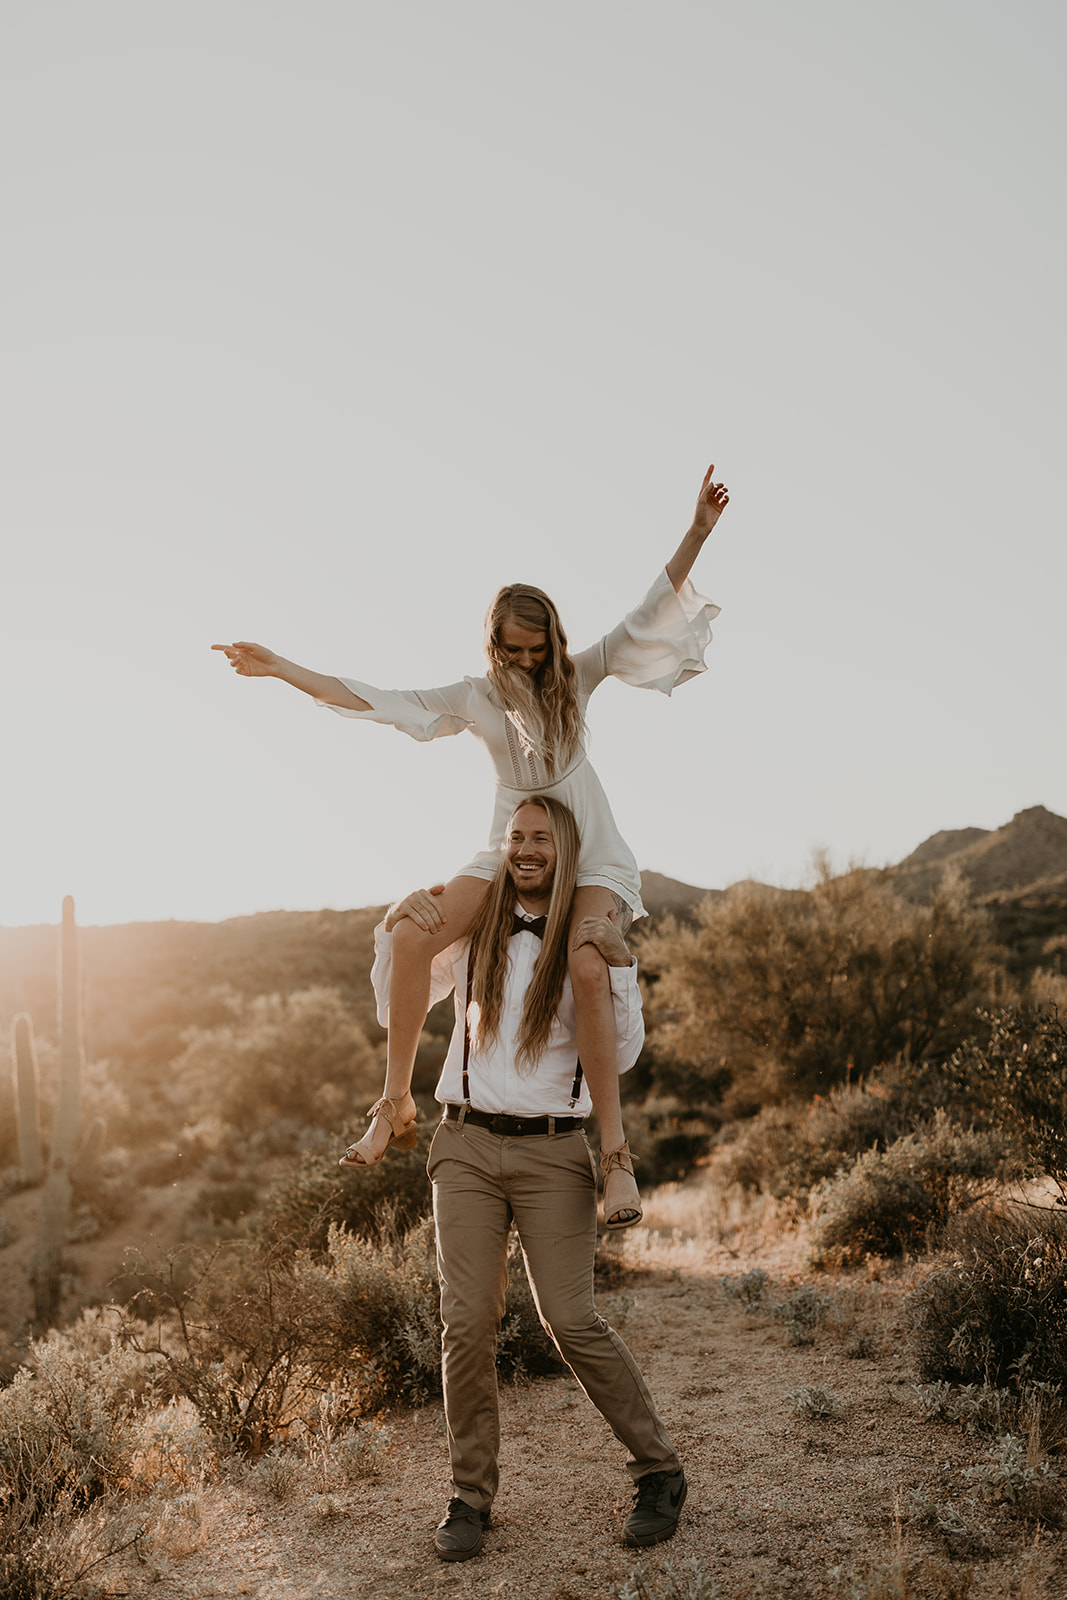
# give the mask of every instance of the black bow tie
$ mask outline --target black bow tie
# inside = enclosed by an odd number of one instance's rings
[[[547,918],[543,916],[527,920],[515,913],[512,930],[512,934],[527,932],[534,934],[538,939],[543,939]]]

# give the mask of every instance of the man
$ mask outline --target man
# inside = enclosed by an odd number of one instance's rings
[[[499,870],[471,936],[434,958],[430,1001],[455,991],[456,1025],[436,1093],[446,1108],[427,1161],[433,1187],[443,1325],[443,1383],[454,1495],[434,1539],[444,1560],[465,1560],[479,1553],[498,1483],[499,1426],[495,1363],[496,1334],[505,1308],[507,1235],[514,1220],[541,1321],[580,1384],[628,1450],[636,1496],[623,1533],[628,1546],[654,1545],[674,1534],[686,1492],[684,1472],[639,1371],[624,1343],[597,1313],[592,1299],[597,1206],[595,1164],[581,1125],[591,1105],[576,1056],[574,1006],[567,971],[567,936],[580,841],[572,813],[551,797],[533,797],[513,813]],[[644,1038],[635,964],[613,920],[589,917],[575,931],[576,942],[595,944],[608,964],[617,1025],[619,1072],[634,1065]],[[375,986],[380,1020],[387,1026],[392,929],[402,917],[432,915],[432,895],[420,890],[392,908],[376,932]]]

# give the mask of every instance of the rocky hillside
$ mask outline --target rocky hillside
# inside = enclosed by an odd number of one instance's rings
[[[725,891],[699,888],[651,871],[642,871],[641,876],[641,890],[643,903],[650,917],[654,918],[670,914],[684,919],[690,915],[694,906],[707,896],[718,897]]]
[[[1067,820],[1038,805],[1017,813],[1010,822],[995,830],[968,828],[939,832],[927,840],[895,867],[895,882],[911,898],[926,898],[946,870],[959,871],[979,898],[1028,891],[1042,884],[1057,883],[1067,886]]]
[[[1018,812],[1008,823],[995,830],[968,828],[939,832],[928,839],[894,869],[894,882],[908,898],[927,899],[946,871],[957,872],[991,914],[996,937],[1008,952],[1008,967],[1021,976],[1042,965],[1050,967],[1067,956],[1067,819],[1038,806]]]

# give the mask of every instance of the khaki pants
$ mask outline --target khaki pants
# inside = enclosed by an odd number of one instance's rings
[[[496,1337],[505,1307],[507,1235],[514,1219],[540,1319],[579,1383],[630,1453],[629,1470],[634,1480],[654,1471],[678,1472],[679,1460],[638,1369],[625,1344],[598,1314],[593,1303],[593,1265],[596,1237],[596,1179],[592,1154],[582,1131],[542,1136],[503,1137],[477,1127],[442,1121],[433,1138],[427,1168],[433,1184],[443,1324],[443,1385],[454,1493],[479,1510],[489,1509],[498,1485],[499,1424],[495,1360]]]

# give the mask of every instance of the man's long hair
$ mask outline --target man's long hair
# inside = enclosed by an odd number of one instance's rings
[[[556,852],[556,864],[544,936],[525,998],[515,1066],[523,1076],[533,1072],[544,1053],[558,1011],[567,971],[568,933],[580,851],[580,836],[572,812],[553,797],[532,795],[517,807],[536,806],[546,813]],[[472,929],[469,962],[472,976],[471,1003],[468,1019],[473,1047],[484,1049],[496,1041],[503,1010],[504,991],[517,893],[504,855]]]
[[[578,703],[575,669],[555,604],[538,587],[515,583],[499,590],[487,613],[485,625],[485,649],[489,664],[488,676],[509,722],[514,726],[524,753],[541,758],[550,778],[566,771],[581,747],[585,724]],[[532,677],[510,665],[501,645],[500,631],[507,621],[547,636],[548,650],[544,663]]]

